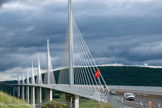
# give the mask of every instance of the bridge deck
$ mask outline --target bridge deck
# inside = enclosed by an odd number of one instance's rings
[[[68,85],[64,85],[50,84],[51,85],[43,84],[34,84],[36,85],[28,84],[16,84],[14,85],[27,86],[31,86],[40,87],[47,88],[60,91],[63,92],[76,95],[87,98],[102,102],[108,102],[108,95],[102,94],[100,94],[102,93],[98,91],[100,90],[94,89],[83,88],[75,86],[71,87]]]

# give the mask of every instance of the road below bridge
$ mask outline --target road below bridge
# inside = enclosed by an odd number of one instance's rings
[[[157,95],[143,94],[138,93],[134,93],[135,97],[136,97],[134,101],[129,101],[131,104],[131,102],[134,103],[134,102],[142,105],[148,107],[148,104],[150,100],[152,104],[152,106],[154,108],[161,108],[162,106],[162,96]],[[130,91],[125,92],[127,91],[121,92],[123,91],[116,91],[118,97],[119,96],[121,98],[125,98],[123,97],[124,93],[128,93]],[[122,99],[125,101],[128,101],[124,99]]]

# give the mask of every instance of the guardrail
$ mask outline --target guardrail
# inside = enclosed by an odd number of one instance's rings
[[[157,95],[162,95],[162,87],[153,87],[149,86],[151,87],[147,86],[124,86],[112,85],[114,86],[110,85],[106,85],[108,86],[110,90],[124,91],[128,91],[138,93],[150,94]]]

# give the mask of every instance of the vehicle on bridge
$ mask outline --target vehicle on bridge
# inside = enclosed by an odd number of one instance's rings
[[[135,100],[135,97],[133,93],[124,93],[124,99],[128,100],[132,101],[130,100]]]
[[[112,95],[116,95],[118,94],[114,91],[110,91],[110,94]]]

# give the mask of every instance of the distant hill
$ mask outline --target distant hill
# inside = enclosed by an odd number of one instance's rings
[[[109,85],[124,85],[141,86],[162,86],[162,68],[156,68],[144,67],[128,66],[103,66],[98,68],[100,69],[100,70],[108,86]]]
[[[100,71],[102,74],[104,78],[107,85],[124,85],[141,86],[162,86],[162,68],[156,68],[146,67],[128,66],[99,66]],[[9,93],[13,90],[13,86],[9,85],[10,84],[17,83],[17,81],[3,81],[5,82],[0,82],[0,90],[5,91]],[[55,75],[56,81],[58,80],[59,72],[60,71],[54,71]],[[44,73],[42,76],[44,80]]]
[[[13,86],[9,84],[16,84],[18,82],[16,81],[2,81],[4,82],[0,82],[0,91],[3,91],[9,93],[7,94],[12,94],[13,90]]]

